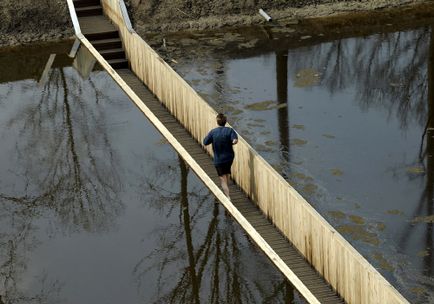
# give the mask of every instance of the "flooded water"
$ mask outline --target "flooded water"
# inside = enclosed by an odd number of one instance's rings
[[[253,31],[238,31],[186,37],[166,37],[166,48],[160,47],[160,51],[183,77],[217,110],[228,114],[230,122],[243,137],[262,155],[407,298],[416,303],[434,302],[434,254],[433,250],[434,196],[434,34],[430,23],[413,28],[394,30],[391,24],[384,25],[385,32],[372,31],[359,37],[326,38],[317,31],[309,35],[287,39],[275,36],[264,28]],[[159,47],[159,37],[154,37],[153,45]]]
[[[65,56],[71,46],[61,44],[0,51],[1,80],[0,85],[0,293],[1,303],[303,303],[300,297],[229,216],[148,121],[120,90],[106,73]],[[81,67],[80,73],[72,66]]]

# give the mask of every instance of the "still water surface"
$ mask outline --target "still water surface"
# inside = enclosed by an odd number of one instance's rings
[[[362,37],[335,39],[315,43],[316,36],[304,37],[297,41],[298,46],[285,49],[279,46],[278,38],[268,41],[276,46],[276,51],[270,51],[261,29],[248,43],[244,32],[218,33],[213,37],[172,38],[163,54],[177,58],[174,68],[218,110],[227,113],[233,126],[256,149],[399,290],[414,303],[434,302],[434,271],[433,246],[434,200],[434,36],[432,27],[428,25],[412,29],[369,34]],[[239,44],[226,49],[222,41],[230,39]],[[183,53],[173,46],[181,46],[185,49]]]
[[[303,303],[300,297],[236,224],[148,121],[134,106],[106,73],[95,68],[85,79],[71,66],[72,60],[65,55],[70,44],[0,51],[0,66],[7,72],[1,74],[0,97],[0,293],[3,303],[257,303]],[[57,54],[45,80],[42,75],[50,54]]]

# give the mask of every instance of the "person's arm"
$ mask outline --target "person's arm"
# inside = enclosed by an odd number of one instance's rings
[[[231,137],[232,145],[234,145],[238,143],[238,137],[235,131],[232,128],[231,133]]]
[[[204,145],[208,145],[212,143],[212,132],[211,130],[205,138],[204,137],[203,143]]]

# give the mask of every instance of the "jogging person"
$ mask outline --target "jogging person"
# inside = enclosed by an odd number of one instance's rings
[[[214,155],[214,164],[221,182],[221,186],[226,196],[230,199],[228,183],[230,178],[231,168],[233,161],[235,155],[232,146],[238,143],[238,137],[235,131],[231,128],[225,126],[227,119],[225,115],[221,113],[219,113],[216,118],[218,126],[217,128],[212,129],[204,139],[202,144],[207,145],[212,144]]]

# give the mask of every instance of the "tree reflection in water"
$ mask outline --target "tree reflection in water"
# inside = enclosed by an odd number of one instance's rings
[[[153,189],[147,201],[159,202],[158,210],[165,211],[168,217],[179,209],[179,224],[161,228],[156,233],[161,243],[160,247],[154,250],[137,263],[133,272],[141,289],[150,271],[157,271],[159,275],[153,303],[294,303],[294,292],[292,286],[279,274],[275,275],[275,269],[265,259],[229,215],[223,212],[218,202],[213,201],[212,197],[202,184],[195,183],[194,187],[189,187],[188,181],[189,169],[183,160],[179,157],[179,168],[172,164],[166,165],[159,164],[154,172],[159,172],[154,180],[147,180],[145,189],[153,185],[162,185],[159,189]],[[173,186],[180,177],[180,188],[175,190]],[[171,170],[162,170],[163,166]]]
[[[415,146],[412,164],[399,164],[400,167],[418,166],[423,167],[426,174],[421,174],[416,177],[412,174],[408,174],[409,180],[417,178],[426,185],[421,194],[420,199],[414,203],[414,212],[409,220],[400,226],[404,228],[397,229],[394,238],[398,239],[397,250],[413,257],[406,257],[406,267],[416,267],[416,272],[409,269],[394,279],[401,280],[406,277],[400,284],[406,286],[407,291],[415,286],[425,285],[426,290],[432,290],[433,258],[433,222],[417,223],[407,223],[415,218],[433,215],[433,189],[434,185],[432,157],[434,156],[433,131],[434,124],[433,109],[433,92],[434,88],[433,77],[434,39],[432,26],[415,30],[374,35],[364,38],[338,40],[291,51],[290,70],[297,71],[307,66],[313,68],[321,74],[321,84],[332,96],[346,90],[355,90],[355,100],[363,110],[375,108],[386,109],[389,118],[395,115],[403,132],[413,125],[425,126],[425,137],[421,133],[422,142],[420,156]],[[416,243],[419,248],[411,248],[421,232],[425,241]],[[423,252],[422,265],[418,266],[419,260],[413,254]],[[428,299],[419,297],[419,301]],[[413,292],[409,297],[415,297]]]
[[[15,160],[18,165],[14,174],[15,182],[13,188],[3,185],[0,194],[0,216],[2,227],[0,238],[0,273],[2,302],[11,303],[61,303],[59,296],[62,284],[44,274],[39,274],[39,291],[32,295],[30,291],[20,290],[30,252],[38,246],[38,221],[46,219],[44,214],[53,213],[57,216],[50,216],[49,220],[61,221],[52,226],[69,233],[79,231],[97,232],[107,230],[113,226],[114,218],[124,209],[117,196],[120,189],[116,157],[107,134],[103,102],[112,102],[98,90],[91,80],[83,82],[68,69],[60,68],[51,71],[49,79],[41,92],[31,95],[36,96],[40,95],[40,99],[20,104],[13,116],[7,123],[7,129],[18,131],[19,135],[15,145]],[[21,97],[27,91],[35,91],[35,85],[22,85]],[[84,98],[91,94],[93,98]],[[53,235],[58,231],[50,231]]]
[[[401,276],[409,276],[404,284],[423,284],[427,290],[432,290],[432,276],[434,268],[433,253],[433,222],[429,220],[419,224],[411,221],[416,218],[433,216],[434,182],[433,176],[434,172],[433,161],[434,154],[433,131],[434,125],[433,106],[434,86],[433,80],[434,50],[434,41],[433,28],[428,26],[416,30],[374,35],[363,39],[357,39],[339,40],[311,47],[307,49],[294,51],[294,59],[290,63],[292,69],[297,70],[308,64],[322,73],[321,83],[332,95],[340,91],[352,88],[356,90],[355,99],[363,110],[374,108],[386,109],[389,117],[396,116],[403,131],[407,130],[411,125],[425,126],[421,142],[420,152],[416,148],[413,163],[399,164],[400,167],[416,166],[423,168],[424,174],[415,175],[411,173],[407,173],[409,181],[419,178],[425,185],[409,221],[403,224],[401,229],[397,229],[398,251],[408,254],[423,253],[422,265],[416,266],[418,274],[411,271],[405,271]],[[420,248],[411,248],[421,231],[424,241],[416,244]],[[415,265],[419,265],[418,261],[413,257],[405,261]],[[426,301],[427,297],[417,299]]]
[[[232,86],[246,87],[246,91],[240,94],[234,93],[221,100],[211,101],[217,104],[229,100],[229,104],[237,106],[236,100],[244,99],[241,117],[237,123],[237,127],[251,129],[248,124],[248,118],[267,118],[266,127],[277,131],[281,150],[272,147],[274,151],[262,153],[260,140],[248,139],[255,148],[281,172],[288,176],[292,173],[302,173],[300,178],[294,178],[297,188],[303,192],[304,186],[329,184],[330,188],[308,192],[309,200],[325,213],[337,209],[363,217],[367,231],[378,237],[379,247],[352,239],[360,251],[377,266],[379,261],[372,258],[373,251],[381,251],[385,260],[391,267],[381,270],[394,284],[403,289],[413,298],[418,297],[410,288],[424,286],[425,295],[418,300],[426,301],[426,294],[433,294],[432,274],[434,270],[432,221],[428,218],[423,222],[413,222],[413,218],[433,216],[433,190],[434,185],[432,159],[434,119],[432,115],[433,70],[433,27],[425,27],[392,33],[369,34],[369,36],[336,40],[314,45],[313,39],[306,39],[306,47],[299,47],[300,41],[295,49],[274,51],[276,83],[264,81],[258,88],[248,82],[255,78],[238,73],[242,67],[253,69],[259,58],[267,58],[271,53],[268,47],[262,53],[260,49],[251,50],[253,60],[245,60],[250,55],[229,54],[225,64],[228,70],[233,69]],[[378,153],[373,147],[367,150],[387,162],[374,164],[379,167],[368,172],[382,177],[392,171],[393,176],[378,181],[376,189],[369,193],[370,181],[359,187],[355,181],[346,179],[345,174],[339,182],[334,175],[330,176],[329,171],[341,157],[355,158],[351,163],[342,161],[340,168],[349,175],[366,171],[364,166],[373,166],[370,162],[356,160],[360,155],[358,140],[350,133],[353,128],[361,133],[363,127],[351,125],[352,111],[340,122],[334,118],[341,101],[351,103],[353,99],[363,114],[354,113],[354,121],[362,121],[374,125],[384,125],[384,120],[390,120],[397,131],[389,136],[384,130],[383,145],[380,136],[367,136],[359,142],[369,144],[369,138],[378,140]],[[331,104],[320,104],[330,110],[324,110],[329,128],[346,136],[333,144],[324,144],[324,157],[309,149],[322,143],[318,138],[330,138],[322,134],[323,129],[315,133],[311,127],[326,126],[322,121],[316,124],[315,100],[305,106],[301,103],[306,96],[322,97]],[[269,108],[259,115],[245,108],[252,95],[259,95],[271,85],[277,100],[277,122],[269,117]],[[307,125],[309,129],[302,135],[311,144],[299,148],[290,141],[292,129],[290,123],[291,119]],[[319,75],[301,89],[295,84],[288,89],[288,78],[295,82],[303,70],[309,75]],[[424,126],[427,126],[419,158],[419,144],[408,148],[409,135],[419,129],[421,138]],[[379,208],[355,210],[338,202],[338,198],[355,204],[357,209],[370,199],[366,206],[373,206],[372,201],[378,201]],[[408,217],[388,216],[379,210],[402,208],[409,211]],[[384,151],[390,151],[390,146],[413,152],[409,161],[406,152],[397,151],[388,161]],[[195,59],[194,63],[178,69],[193,81],[200,80],[188,71],[197,64]],[[258,64],[257,72],[262,78],[269,73],[269,64]],[[304,154],[315,157],[313,163],[319,165],[312,169],[305,162]],[[407,168],[423,167],[425,173],[417,174],[408,173]],[[253,137],[268,140],[267,135],[260,136],[262,129],[258,126]],[[381,221],[388,228],[384,231],[376,228],[376,221]],[[408,192],[409,202],[405,193],[396,199],[404,188],[414,192]],[[231,92],[231,83],[227,82],[224,92]],[[296,105],[304,106],[305,110],[298,112]],[[207,91],[206,85],[196,85],[200,89]],[[215,54],[215,61],[222,60],[220,54]],[[389,142],[393,139],[402,139],[402,143]],[[425,186],[421,190],[418,186],[419,180]],[[209,58],[204,56],[204,61],[209,64]],[[231,65],[231,56],[237,59]],[[344,107],[343,111],[350,109],[350,105]],[[351,104],[351,111],[357,110]],[[339,130],[347,127],[347,132]],[[284,58],[288,51],[289,59]],[[290,107],[283,106],[287,101]],[[308,181],[312,177],[314,182]]]
[[[419,178],[425,179],[425,186],[422,192],[412,215],[414,219],[424,217],[428,219],[434,215],[434,165],[433,161],[434,153],[434,33],[431,29],[429,47],[427,55],[428,60],[427,69],[426,86],[422,88],[427,97],[427,111],[425,128],[421,138],[421,142],[418,161],[420,166],[424,168],[425,174],[419,176]],[[433,220],[428,220],[424,223],[410,223],[406,224],[400,238],[399,244],[401,248],[408,249],[411,238],[417,237],[417,232],[421,232],[421,229],[425,228],[423,231],[424,237],[423,247],[417,249],[423,253],[422,277],[418,279],[428,290],[432,289],[432,285],[431,280],[434,272],[433,247],[434,238],[433,231]]]
[[[356,99],[364,110],[373,107],[386,108],[391,116],[395,110],[402,128],[406,128],[410,120],[420,123],[425,120],[427,113],[426,101],[427,97],[428,80],[426,66],[426,59],[428,54],[431,31],[430,26],[416,30],[402,32],[379,34],[364,38],[338,40],[305,48],[299,49],[291,54],[290,69],[298,70],[306,66],[310,66],[316,69],[322,74],[321,83],[331,94],[353,87],[357,90]]]

